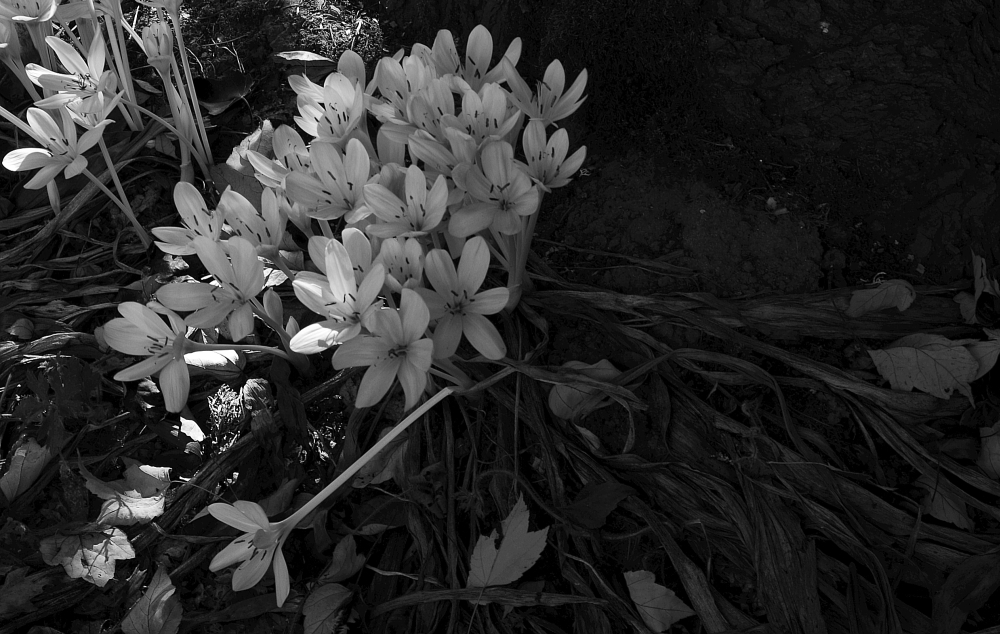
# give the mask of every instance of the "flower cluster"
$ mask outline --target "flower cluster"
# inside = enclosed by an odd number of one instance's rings
[[[523,288],[525,263],[543,194],[568,182],[584,160],[585,147],[569,155],[567,131],[548,128],[580,107],[586,77],[584,71],[564,93],[565,75],[560,62],[554,61],[534,94],[516,71],[521,41],[515,40],[494,66],[492,37],[484,26],[472,30],[463,62],[448,31],[441,31],[431,48],[416,44],[409,53],[381,59],[369,80],[360,56],[348,50],[320,85],[303,75],[288,79],[297,96],[297,125],[312,141],[286,125],[275,129],[272,157],[248,149],[245,153],[265,191],[254,202],[227,188],[212,212],[192,184],[178,183],[174,197],[185,226],[154,229],[160,248],[174,255],[197,255],[208,272],[207,280],[176,281],[157,290],[156,299],[167,310],[181,312],[186,328],[208,330],[222,327],[233,342],[253,334],[256,315],[279,334],[287,355],[309,355],[332,349],[333,368],[365,367],[355,404],[363,408],[377,404],[398,380],[409,410],[433,384],[432,375],[461,385],[469,380],[453,362],[466,340],[471,351],[490,361],[504,358],[507,346],[489,316],[516,306]],[[311,323],[282,325],[256,297],[265,289],[264,266],[284,271],[299,302],[319,317]],[[493,256],[507,271],[507,285],[484,288]],[[107,337],[110,344],[130,353],[142,346],[119,346],[119,337]],[[141,366],[161,368],[163,360]]]
[[[11,171],[38,171],[24,186],[29,189],[46,188],[52,208],[58,213],[61,202],[55,180],[60,173],[68,179],[81,174],[87,177],[123,211],[146,247],[151,241],[133,213],[102,135],[114,116],[120,117],[132,131],[143,129],[143,113],[175,134],[181,149],[181,181],[193,182],[193,155],[206,178],[210,178],[211,153],[192,84],[186,55],[180,55],[185,72],[182,76],[173,53],[173,33],[177,33],[179,51],[185,51],[179,28],[179,1],[161,0],[143,4],[153,7],[156,19],[140,37],[123,17],[120,0],[70,0],[61,4],[56,0],[0,0],[0,58],[31,96],[35,107],[27,109],[26,122],[0,106],[0,114],[41,146],[17,149],[5,155],[2,166]],[[169,121],[143,108],[136,93],[125,46],[127,36],[141,43],[152,66],[158,70],[170,110]],[[116,196],[91,172],[87,152],[97,145],[116,189]],[[19,24],[26,28],[42,63],[23,63],[18,32]],[[86,131],[79,135],[77,125]],[[173,30],[166,23],[169,15]]]

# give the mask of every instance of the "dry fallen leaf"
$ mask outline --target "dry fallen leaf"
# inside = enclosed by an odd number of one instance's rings
[[[654,582],[655,576],[651,571],[640,570],[624,573],[631,598],[635,603],[646,625],[655,632],[664,632],[679,620],[696,614],[690,608],[669,589]]]
[[[858,317],[864,314],[892,307],[896,307],[900,312],[905,311],[912,303],[916,296],[915,290],[911,284],[904,280],[893,279],[884,281],[876,288],[853,291],[846,313],[849,317]]]
[[[503,536],[498,550],[495,546],[498,534],[495,530],[488,536],[480,536],[470,559],[470,569],[467,587],[483,588],[508,584],[515,581],[536,562],[545,546],[548,527],[537,531],[528,531],[529,513],[521,495],[506,519],[502,523]]]
[[[0,479],[0,489],[9,502],[13,501],[17,496],[25,492],[35,481],[51,458],[51,451],[46,447],[40,446],[35,439],[30,438],[16,449],[10,460],[10,465],[8,469]]]
[[[119,528],[90,524],[73,530],[66,530],[43,539],[40,544],[40,550],[45,563],[52,566],[62,565],[70,578],[81,578],[100,587],[104,587],[114,576],[116,560],[131,559],[135,557],[135,553],[125,534]]]
[[[937,519],[950,523],[967,530],[972,530],[973,526],[967,512],[967,506],[965,502],[949,491],[950,485],[946,482],[924,474],[917,479],[916,484],[928,492],[921,504],[924,512]]]
[[[124,479],[112,482],[105,482],[95,477],[81,464],[79,469],[86,482],[87,489],[106,501],[102,506],[97,522],[117,526],[129,526],[138,523],[147,523],[164,512],[165,492],[170,485],[169,468],[144,465],[130,459],[126,459],[127,467]]]
[[[977,464],[987,476],[995,480],[1000,480],[1000,421],[991,427],[984,427],[979,429],[981,441],[981,448],[977,460]]]
[[[980,364],[964,345],[977,342],[973,340],[959,340],[953,341],[941,336],[920,333],[903,337],[882,350],[870,350],[869,354],[882,377],[889,381],[892,389],[909,391],[915,388],[943,399],[950,398],[952,391],[957,389],[971,400],[972,396],[969,384],[976,377]]]

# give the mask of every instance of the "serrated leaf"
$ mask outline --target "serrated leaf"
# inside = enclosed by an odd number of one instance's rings
[[[163,513],[165,504],[165,492],[169,485],[169,468],[141,465],[132,459],[126,459],[127,467],[124,479],[112,482],[104,482],[89,472],[82,464],[78,467],[88,490],[107,501],[102,506],[97,522],[117,526],[125,526],[148,522]]]
[[[915,290],[911,284],[904,280],[893,279],[884,281],[876,288],[853,291],[846,314],[850,317],[858,317],[864,314],[892,307],[896,307],[901,312],[906,310],[912,303],[916,296]]]
[[[565,514],[585,528],[595,530],[604,525],[610,512],[626,497],[635,493],[634,488],[615,482],[606,482],[595,485],[590,482],[582,489],[573,503],[562,509]]]
[[[175,594],[176,590],[164,568],[160,565],[142,596],[132,607],[121,624],[124,634],[177,634],[183,613],[182,605]]]
[[[30,568],[24,567],[12,570],[7,573],[3,584],[0,588],[0,619],[8,619],[15,615],[37,610],[37,606],[32,604],[32,599],[40,594],[46,584],[43,575],[26,576]]]
[[[915,388],[943,399],[948,399],[955,388],[972,399],[969,383],[975,378],[980,364],[963,345],[964,341],[951,341],[941,336],[920,334],[904,337],[885,349],[868,351],[881,376],[890,382],[891,387],[896,390],[909,391]]]
[[[924,512],[937,519],[950,523],[967,530],[972,530],[973,526],[967,512],[967,504],[950,491],[950,485],[945,481],[923,474],[917,479],[916,484],[927,491],[926,495],[921,504]]]
[[[495,530],[488,536],[480,536],[470,559],[470,569],[467,587],[486,587],[504,585],[514,582],[537,561],[546,544],[548,527],[537,531],[528,531],[529,512],[521,495],[502,525],[503,536],[498,550],[495,546],[497,535]]]
[[[17,496],[25,492],[35,481],[51,458],[52,454],[48,448],[40,446],[34,438],[30,438],[16,449],[9,462],[9,468],[0,479],[0,489],[9,502],[13,501]]]
[[[352,597],[352,591],[337,583],[329,583],[318,586],[311,592],[303,607],[305,634],[331,634],[337,631],[342,622],[341,607]]]
[[[645,570],[630,572],[625,572],[624,576],[628,585],[629,593],[646,625],[655,632],[664,632],[681,619],[695,615],[693,611],[668,588],[655,583],[655,577],[653,573]]]
[[[319,578],[319,582],[337,582],[345,580],[355,575],[364,565],[365,557],[357,553],[356,543],[352,534],[348,534],[338,542],[334,550],[330,563]]]
[[[102,588],[114,577],[116,561],[134,558],[135,553],[125,534],[118,528],[94,525],[87,525],[77,530],[61,532],[41,540],[40,551],[46,564],[53,566],[61,564],[70,578],[81,578]]]

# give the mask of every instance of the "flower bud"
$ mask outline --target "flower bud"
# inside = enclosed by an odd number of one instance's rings
[[[168,76],[170,63],[173,58],[173,35],[169,25],[162,21],[153,23],[143,28],[142,33],[143,46],[149,62],[162,76]]]
[[[14,23],[6,19],[0,19],[0,59],[20,61],[21,55],[19,36]]]
[[[276,292],[272,289],[268,289],[263,296],[263,305],[269,317],[279,324],[281,324],[283,320],[283,307],[280,299]]]

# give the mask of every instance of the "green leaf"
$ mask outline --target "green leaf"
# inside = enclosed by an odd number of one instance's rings
[[[365,557],[357,553],[355,541],[353,535],[348,534],[338,542],[334,550],[331,561],[320,577],[319,582],[337,582],[345,580],[355,575],[364,565]]]
[[[337,631],[342,622],[341,607],[352,597],[352,592],[342,585],[335,583],[328,583],[315,588],[306,600],[303,609],[305,634],[331,634]]]
[[[494,530],[489,536],[480,536],[470,559],[470,569],[467,586],[481,588],[509,584],[519,579],[538,559],[545,546],[548,528],[536,531],[528,532],[529,512],[521,495],[508,516],[502,523],[503,536],[498,550],[495,546],[498,533]]]
[[[582,527],[595,530],[604,525],[610,512],[626,497],[635,493],[634,488],[615,482],[606,482],[598,484],[588,483],[580,492],[575,501],[570,505],[562,509],[564,513],[574,520]]]
[[[26,576],[30,568],[24,567],[12,570],[7,573],[3,584],[0,588],[0,619],[7,619],[18,614],[36,611],[37,607],[30,602],[41,593],[46,583],[41,574]]]
[[[175,594],[176,590],[163,566],[159,566],[144,594],[132,607],[121,624],[122,630],[127,634],[174,634],[178,632],[183,613],[182,605]]]

